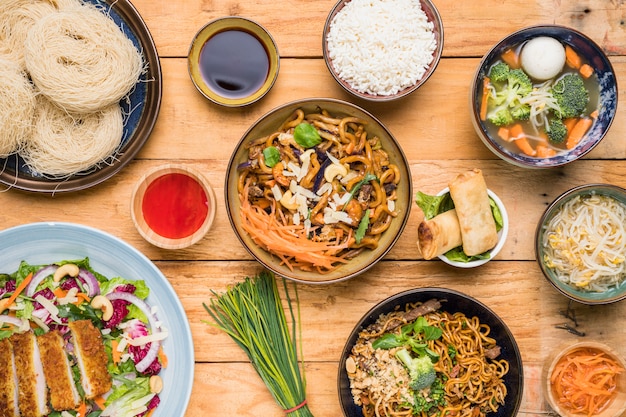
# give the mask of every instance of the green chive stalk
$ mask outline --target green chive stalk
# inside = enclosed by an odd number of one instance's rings
[[[289,416],[298,417],[313,417],[306,403],[304,368],[298,358],[298,351],[295,343],[297,322],[295,318],[293,305],[288,291],[287,282],[283,278],[283,283],[292,324],[290,329],[287,322],[274,274],[266,270],[252,278],[246,277],[244,281],[233,286],[221,295],[212,291],[214,296],[208,305],[203,303],[205,309],[216,323],[206,322],[224,331],[244,350],[257,373],[262,379],[276,401]],[[295,292],[299,318],[299,302],[296,288]]]

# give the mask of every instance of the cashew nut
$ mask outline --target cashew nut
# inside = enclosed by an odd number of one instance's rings
[[[53,282],[60,282],[61,279],[66,276],[76,277],[79,273],[79,267],[74,264],[65,264],[57,268],[53,276]]]
[[[288,190],[284,192],[283,196],[280,201],[281,205],[288,210],[296,210],[298,206],[298,205],[290,190]]]
[[[110,320],[113,314],[113,306],[110,300],[105,297],[106,296],[98,295],[92,298],[90,305],[94,308],[102,310],[103,314],[102,316],[102,320],[106,321]]]
[[[348,171],[346,167],[345,166],[341,164],[333,163],[326,168],[324,172],[324,178],[325,178],[327,182],[331,182],[337,175],[339,175],[343,177],[347,175]]]
[[[157,394],[161,392],[163,387],[163,382],[161,377],[157,375],[152,375],[149,380],[149,384],[150,392],[153,393]]]

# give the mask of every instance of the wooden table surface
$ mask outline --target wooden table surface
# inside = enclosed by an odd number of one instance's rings
[[[586,183],[603,182],[626,186],[626,122],[623,106],[619,106],[616,119],[603,142],[582,160],[559,169],[535,170],[519,169],[498,159],[480,142],[471,125],[468,102],[469,85],[480,59],[492,45],[512,31],[534,24],[562,24],[578,29],[597,42],[608,54],[620,80],[626,73],[626,4],[620,0],[540,0],[480,1],[434,0],[444,21],[444,55],[435,73],[419,91],[397,103],[373,104],[353,99],[336,84],[322,60],[321,35],[325,19],[335,0],[182,0],[133,0],[153,35],[161,60],[163,79],[162,106],[154,132],[135,160],[109,181],[84,191],[53,196],[27,193],[11,189],[0,192],[0,228],[41,221],[67,221],[96,227],[127,241],[152,259],[171,282],[186,310],[193,334],[196,364],[192,396],[185,416],[284,416],[238,347],[226,335],[201,322],[208,317],[201,304],[209,300],[212,289],[218,292],[261,270],[234,235],[225,212],[223,188],[226,167],[233,148],[248,127],[271,108],[302,97],[332,97],[355,102],[376,115],[398,139],[409,159],[414,189],[435,193],[459,172],[473,168],[482,168],[488,184],[504,201],[512,224],[504,248],[494,261],[474,270],[457,270],[438,261],[419,260],[415,244],[420,211],[413,207],[408,225],[393,250],[371,270],[349,281],[327,285],[299,285],[309,407],[316,417],[341,416],[337,392],[338,357],[348,335],[359,318],[376,303],[393,294],[415,287],[438,286],[459,290],[487,304],[508,324],[519,345],[524,363],[525,385],[520,416],[548,415],[540,383],[543,361],[558,343],[577,341],[577,336],[555,327],[568,321],[562,314],[569,302],[545,281],[535,261],[533,238],[536,224],[546,205],[566,189]],[[207,101],[196,91],[188,75],[186,56],[192,36],[208,21],[228,14],[252,18],[267,28],[276,40],[281,55],[280,72],[274,88],[259,103],[240,109],[221,108]],[[175,251],[161,250],[145,242],[134,228],[129,211],[131,191],[147,168],[170,162],[181,162],[203,171],[218,196],[218,211],[212,231],[199,243],[187,249]],[[571,305],[585,338],[605,341],[626,355],[626,333],[618,319],[626,315],[626,303],[603,306]]]

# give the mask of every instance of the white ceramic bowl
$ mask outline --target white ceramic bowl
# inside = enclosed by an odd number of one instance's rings
[[[493,259],[501,250],[505,243],[509,227],[509,221],[506,209],[503,203],[493,191],[488,190],[489,197],[493,199],[501,213],[503,221],[503,227],[498,233],[498,241],[495,247],[490,252],[490,257],[487,259],[483,259],[467,262],[454,261],[449,259],[443,254],[438,256],[439,259],[449,265],[460,268],[474,268],[483,265]],[[449,188],[445,188],[436,195],[440,196],[449,192]]]

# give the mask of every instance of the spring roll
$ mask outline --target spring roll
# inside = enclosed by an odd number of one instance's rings
[[[498,238],[495,221],[492,213],[486,184],[481,170],[475,168],[474,170],[459,174],[454,180],[449,183],[450,195],[454,203],[459,221],[464,253],[469,256],[478,255],[493,248],[497,244]]]
[[[438,215],[429,220],[423,220],[418,227],[418,246],[423,258],[429,260],[443,254],[456,247],[461,246],[462,242],[461,231],[457,214],[454,208]]]

